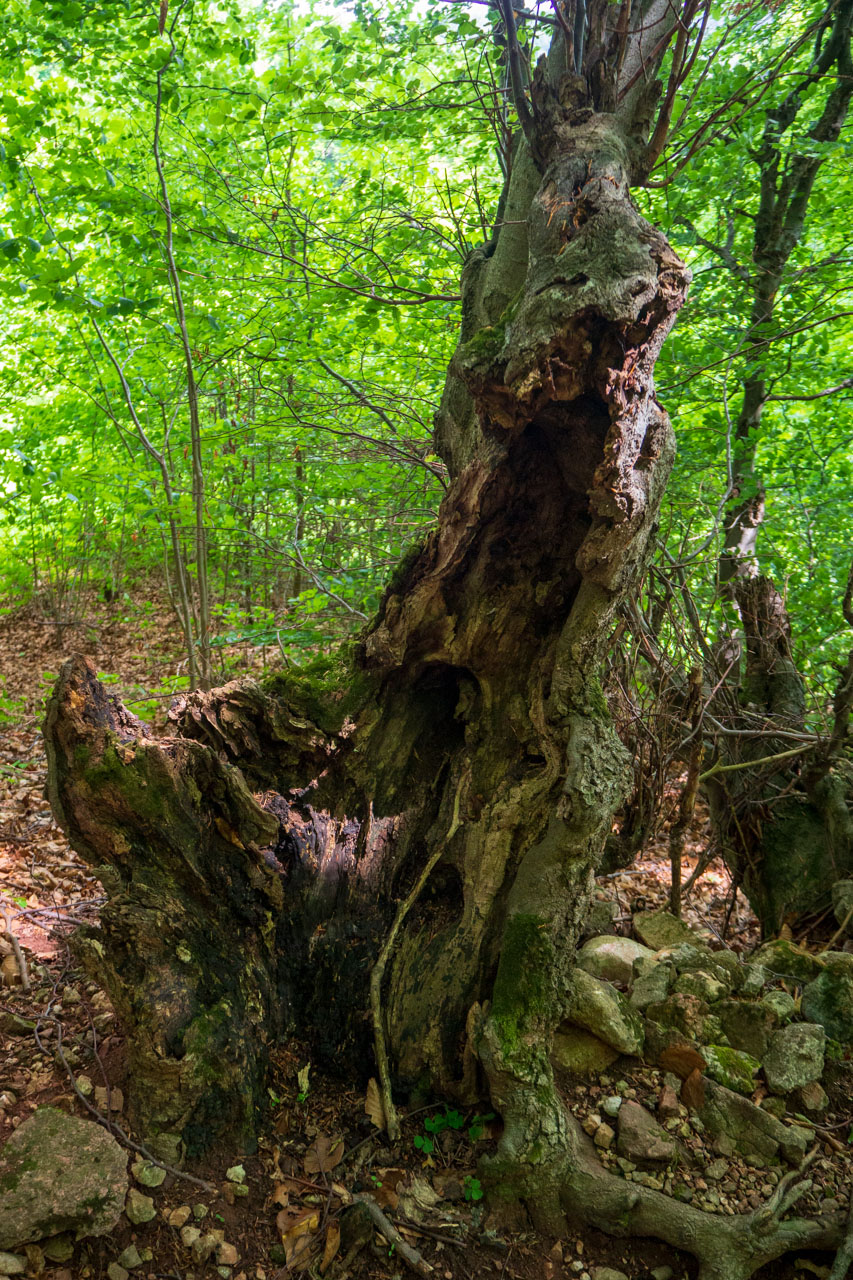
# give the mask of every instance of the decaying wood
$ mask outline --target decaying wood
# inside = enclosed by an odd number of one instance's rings
[[[479,1171],[486,1187],[527,1206],[539,1226],[562,1236],[569,1215],[613,1231],[653,1234],[696,1252],[707,1280],[740,1280],[786,1248],[833,1238],[834,1226],[783,1221],[781,1200],[768,1216],[722,1221],[606,1173],[557,1093],[548,1055],[553,1034],[564,1015],[576,942],[586,914],[594,869],[627,780],[627,764],[596,675],[617,607],[643,567],[674,452],[673,433],[654,389],[654,361],[686,295],[690,273],[631,201],[630,182],[645,170],[656,71],[679,17],[670,0],[647,0],[628,10],[615,41],[607,36],[608,3],[588,0],[586,37],[568,58],[561,27],[532,84],[528,139],[519,139],[495,237],[470,256],[463,273],[462,326],[436,422],[436,443],[451,476],[437,525],[400,565],[352,655],[324,680],[241,683],[181,699],[172,716],[179,736],[156,741],[107,698],[87,663],[74,659],[62,672],[46,723],[53,807],[75,847],[98,873],[110,897],[100,931],[84,932],[78,945],[109,990],[130,1040],[132,1104],[145,1127],[178,1131],[191,1149],[232,1128],[248,1140],[256,1123],[268,1048],[290,1025],[314,1041],[320,1062],[369,1065],[371,991],[396,1088],[418,1085],[467,1103],[487,1093],[505,1123],[497,1155]]]

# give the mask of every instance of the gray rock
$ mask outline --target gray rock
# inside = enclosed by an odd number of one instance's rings
[[[743,966],[741,980],[739,986],[740,993],[745,997],[752,998],[761,995],[769,976],[762,965],[752,963]]]
[[[131,1242],[118,1257],[118,1265],[129,1271],[142,1265],[144,1261],[136,1245]]]
[[[665,911],[637,912],[633,918],[633,928],[636,935],[648,947],[655,951],[685,943],[695,943],[701,946],[701,940],[697,934],[670,912]]]
[[[572,985],[566,1009],[566,1016],[571,1023],[589,1031],[605,1043],[624,1054],[640,1054],[644,1039],[644,1027],[642,1018],[638,1012],[621,993],[607,983],[594,977],[581,969],[575,971],[572,978]]]
[[[560,1068],[573,1076],[584,1078],[594,1076],[607,1069],[619,1056],[619,1051],[614,1049],[589,1032],[578,1027],[563,1024],[553,1037],[551,1052],[551,1061],[555,1067]]]
[[[722,1029],[730,1045],[735,1049],[741,1050],[760,1060],[768,1047],[770,1035],[776,1029],[779,1020],[773,1011],[762,1004],[743,1000],[731,999],[720,1002],[715,1008],[715,1014],[719,1017]]]
[[[153,1199],[141,1192],[136,1188],[131,1188],[128,1192],[125,1209],[126,1216],[133,1225],[140,1225],[152,1220],[157,1214]]]
[[[625,1100],[619,1112],[618,1125],[617,1153],[639,1165],[667,1163],[679,1153],[677,1143],[654,1119],[644,1107],[633,1101]]]
[[[28,1261],[26,1256],[0,1251],[0,1272],[3,1276],[24,1275],[28,1266]]]
[[[673,990],[678,993],[694,995],[710,1004],[722,999],[730,993],[731,988],[730,984],[722,982],[712,974],[702,969],[682,972],[676,980]]]
[[[827,1035],[843,1044],[853,1043],[853,968],[832,959],[815,980],[808,984],[803,991],[801,1009],[803,1017],[823,1027]],[[843,960],[853,962],[853,956],[842,955]]]
[[[129,1272],[123,1267],[116,1262],[111,1262],[107,1269],[108,1280],[129,1280]]]
[[[631,984],[630,1001],[635,1009],[644,1010],[650,1005],[658,1004],[669,996],[670,988],[675,981],[675,968],[666,960],[659,960],[654,955],[650,961],[647,956],[641,956],[634,963],[634,980]]]
[[[698,1116],[717,1150],[729,1149],[762,1167],[778,1161],[780,1153],[791,1165],[799,1166],[805,1157],[807,1142],[802,1129],[787,1126],[775,1117],[746,1098],[710,1080],[706,1080],[704,1086],[704,1101],[698,1111]]]
[[[771,990],[762,997],[761,1004],[764,1008],[770,1011],[779,1023],[789,1022],[795,1011],[796,1007],[794,999],[788,992],[781,990]]]
[[[603,1112],[611,1117],[617,1116],[623,1102],[622,1096],[614,1095],[605,1098],[601,1105]]]
[[[819,1079],[823,1072],[826,1034],[822,1026],[812,1023],[793,1023],[773,1033],[763,1064],[768,1087],[774,1094],[785,1094]]]
[[[634,960],[643,957],[650,959],[655,955],[652,950],[630,939],[606,935],[590,939],[578,950],[576,963],[579,968],[594,977],[627,984],[631,983]]]
[[[664,1002],[668,996],[675,974],[671,966],[665,963],[652,964],[643,972],[634,978],[629,998],[631,1006],[643,1012],[650,1004]]]
[[[591,1280],[628,1280],[628,1277],[622,1272],[613,1268],[602,1266],[595,1266],[590,1269],[590,1274]]]
[[[127,1154],[101,1126],[50,1107],[40,1107],[16,1129],[0,1153],[0,1186],[4,1187],[0,1203],[0,1248],[9,1248],[70,1231],[78,1238],[110,1233],[121,1215],[127,1186]]]

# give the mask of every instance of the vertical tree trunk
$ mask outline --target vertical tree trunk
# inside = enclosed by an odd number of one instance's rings
[[[765,514],[765,491],[756,464],[764,410],[773,396],[768,389],[770,350],[767,343],[775,321],[777,297],[786,280],[790,259],[803,237],[811,192],[831,143],[837,140],[846,119],[853,88],[851,49],[853,0],[826,5],[811,61],[782,100],[768,111],[757,157],[760,185],[750,268],[739,267],[728,247],[714,250],[749,286],[753,298],[744,344],[749,367],[734,433],[733,498],[728,508],[719,579],[738,609],[745,648],[740,694],[747,713],[737,725],[747,736],[760,716],[756,737],[724,740],[720,750],[729,765],[776,755],[792,745],[790,738],[768,736],[768,730],[790,731],[803,728],[806,705],[805,689],[791,652],[791,624],[783,596],[770,578],[760,572],[758,540]],[[776,932],[783,922],[828,906],[831,884],[853,865],[850,823],[843,820],[845,781],[829,775],[829,768],[803,767],[803,761],[786,761],[768,769],[721,774],[710,790],[716,824],[737,884],[743,888],[767,933]],[[808,92],[825,85],[823,104],[806,134],[808,146],[784,145],[796,126]]]

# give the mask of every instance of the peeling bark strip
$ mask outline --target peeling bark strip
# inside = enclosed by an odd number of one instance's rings
[[[596,674],[616,606],[641,569],[674,452],[672,431],[654,393],[653,364],[686,293],[689,272],[630,202],[629,181],[646,170],[656,70],[678,26],[678,67],[689,65],[696,1],[649,0],[616,8],[603,0],[575,0],[572,50],[559,27],[549,60],[537,69],[495,235],[464,267],[461,333],[436,421],[436,442],[453,479],[434,531],[401,564],[348,664],[319,686],[235,684],[183,700],[174,713],[182,737],[154,743],[107,700],[87,665],[75,661],[63,670],[46,722],[54,809],[78,851],[95,866],[111,898],[100,930],[80,942],[115,999],[134,1057],[132,1102],[143,1125],[177,1128],[196,1147],[226,1128],[225,1109],[242,1134],[254,1125],[268,1048],[290,1024],[339,1070],[365,1061],[369,978],[381,951],[373,1002],[384,1018],[396,1082],[472,1103],[486,1090],[505,1121],[499,1152],[480,1172],[501,1203],[523,1201],[539,1225],[563,1236],[567,1214],[619,1233],[648,1232],[695,1251],[709,1280],[738,1280],[787,1248],[830,1241],[833,1226],[779,1222],[792,1198],[731,1225],[607,1174],[559,1097],[548,1058],[552,1037],[566,1011],[575,948],[601,847],[627,783],[626,754],[616,738]],[[253,798],[237,762],[265,795]],[[395,949],[381,948],[395,919]]]

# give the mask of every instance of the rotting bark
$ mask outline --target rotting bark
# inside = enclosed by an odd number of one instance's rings
[[[670,424],[654,393],[654,361],[684,299],[689,276],[662,234],[639,216],[628,191],[633,175],[644,173],[655,73],[679,14],[669,0],[625,6],[615,35],[606,34],[607,0],[590,0],[584,45],[569,56],[559,33],[549,60],[538,67],[495,239],[471,256],[463,274],[462,328],[436,424],[436,442],[452,476],[435,531],[402,563],[346,665],[319,686],[280,680],[267,690],[244,682],[184,699],[174,713],[180,737],[154,742],[109,701],[81,659],[63,669],[46,724],[53,808],[80,854],[99,871],[110,898],[101,932],[80,942],[112,993],[132,1048],[131,1104],[143,1129],[177,1129],[192,1148],[234,1126],[243,1135],[256,1124],[268,1047],[287,1027],[313,1039],[321,1060],[341,1066],[368,1034],[369,977],[398,908],[433,859],[436,864],[382,956],[388,978],[376,983],[396,1085],[474,1102],[486,1088],[505,1125],[497,1156],[481,1171],[494,1203],[525,1203],[539,1225],[562,1235],[567,1214],[615,1232],[652,1233],[696,1252],[712,1280],[737,1280],[788,1247],[832,1239],[832,1227],[774,1222],[761,1249],[755,1245],[755,1214],[731,1225],[607,1174],[558,1095],[548,1048],[567,1007],[569,979],[597,859],[627,781],[627,756],[615,734],[596,674],[615,609],[641,570],[674,451]],[[700,6],[688,0],[681,17],[690,22]],[[137,961],[127,951],[133,936],[143,941]]]

